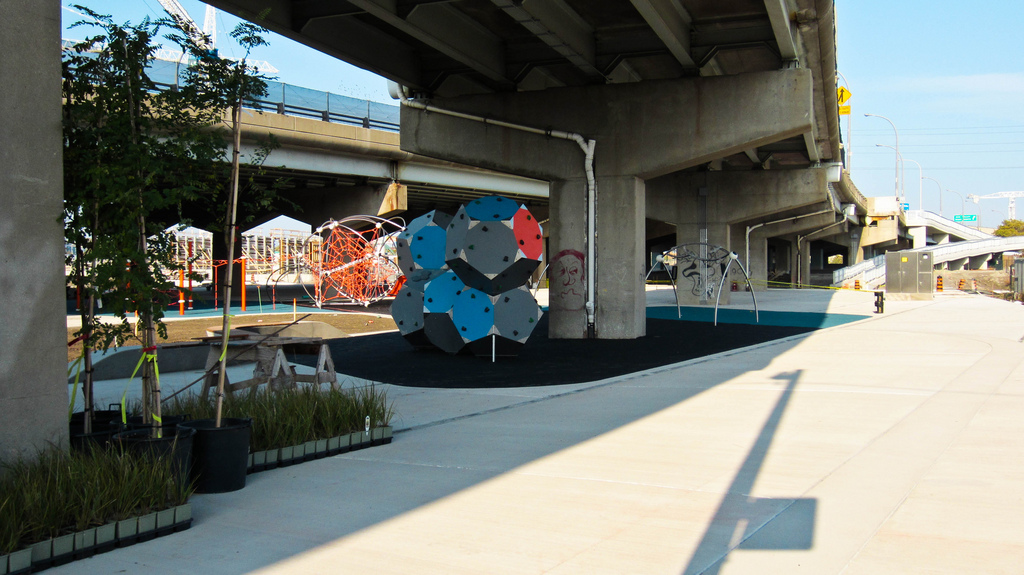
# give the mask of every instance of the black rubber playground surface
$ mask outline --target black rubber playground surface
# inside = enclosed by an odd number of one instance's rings
[[[397,332],[370,336],[335,339],[329,342],[337,373],[379,382],[415,387],[452,388],[485,388],[539,386],[589,382],[671,364],[803,333],[814,331],[817,327],[720,323],[716,326],[711,323],[648,318],[646,337],[633,340],[578,340],[548,339],[545,315],[517,357],[498,357],[496,362],[468,354],[450,355],[440,351],[417,350]]]

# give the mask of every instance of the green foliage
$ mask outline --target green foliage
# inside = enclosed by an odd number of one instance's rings
[[[186,503],[193,491],[190,484],[181,481],[175,476],[171,458],[120,451],[116,449],[99,449],[67,452],[52,448],[39,454],[37,458],[19,460],[6,465],[0,480],[0,554],[12,552],[39,541],[106,523],[173,507]]]
[[[1007,237],[1020,236],[1024,235],[1024,221],[1015,219],[1009,219],[1003,221],[997,229],[995,230],[994,235],[1002,237]]]
[[[98,27],[100,31],[67,51],[63,61],[65,201],[64,216],[66,241],[77,249],[68,283],[103,300],[104,312],[113,313],[122,321],[111,324],[88,318],[82,332],[91,331],[90,349],[104,349],[136,337],[126,318],[135,314],[159,323],[174,294],[174,273],[181,267],[174,259],[172,236],[164,231],[172,224],[184,221],[186,213],[220,214],[226,199],[229,180],[228,136],[224,118],[236,102],[255,99],[266,93],[266,80],[245,62],[220,58],[208,51],[181,23],[169,18],[121,24],[84,6],[75,6],[95,20],[73,25]],[[158,91],[146,68],[155,57],[157,40],[166,29],[165,38],[179,45],[190,58],[177,89]],[[243,206],[265,210],[276,198],[275,189],[252,185]],[[262,28],[247,23],[232,32],[247,50],[265,43]],[[262,163],[274,143],[265,146],[255,161]]]
[[[372,428],[389,425],[394,412],[393,405],[388,403],[385,391],[372,386],[347,390],[329,388],[322,390],[313,386],[301,386],[292,390],[271,391],[265,388],[255,388],[246,393],[239,392],[226,396],[223,406],[223,417],[252,419],[251,450],[256,451],[292,446],[318,439],[325,439],[364,429],[365,417],[370,415]],[[174,397],[165,408],[165,414],[189,415],[194,419],[214,419],[214,404],[195,395]]]
[[[76,248],[67,281],[79,289],[85,303],[80,334],[86,337],[86,353],[135,340],[147,349],[155,345],[157,336],[167,337],[161,319],[175,295],[174,274],[182,267],[175,259],[173,236],[166,231],[171,224],[188,223],[186,213],[204,214],[205,221],[223,225],[232,172],[225,119],[243,103],[265,95],[267,82],[244,60],[224,60],[205,48],[207,41],[183,22],[172,18],[120,24],[86,7],[75,6],[92,19],[72,25],[93,27],[99,31],[63,54],[64,209],[65,239]],[[174,89],[160,91],[148,74],[148,65],[154,60],[160,35],[179,45],[190,58]],[[277,196],[274,187],[260,186],[252,175],[241,206],[265,213]],[[147,422],[159,408],[159,391],[151,361],[144,364],[142,375],[143,396],[151,403],[143,416]],[[243,23],[231,34],[248,50],[264,44],[262,27]],[[90,302],[102,299],[104,312],[114,314],[118,322],[100,321]],[[273,146],[272,142],[255,155],[260,168]],[[83,386],[87,409],[91,406],[91,378]],[[141,329],[133,329],[128,318],[137,315]]]

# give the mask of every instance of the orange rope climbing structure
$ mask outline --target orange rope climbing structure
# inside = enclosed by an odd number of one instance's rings
[[[396,293],[404,276],[397,264],[396,235],[404,229],[404,222],[366,215],[348,217],[339,221],[331,220],[319,227],[307,241],[303,257],[314,278],[314,293],[310,295],[319,308],[328,302],[345,303],[356,303],[366,306]]]

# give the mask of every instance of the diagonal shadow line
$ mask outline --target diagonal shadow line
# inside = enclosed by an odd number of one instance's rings
[[[771,519],[759,525],[751,525],[755,519],[769,515],[773,517],[784,511],[798,500],[789,500],[785,503],[777,500],[755,498],[750,495],[786,408],[801,374],[802,370],[777,375],[774,379],[789,381],[778,399],[744,461],[724,495],[700,542],[683,572],[684,575],[713,575],[719,573],[730,553],[751,537]],[[776,549],[791,549],[795,547],[787,546]],[[736,537],[742,527],[742,537]],[[797,548],[809,548],[809,543]],[[808,533],[814,533],[811,525]]]

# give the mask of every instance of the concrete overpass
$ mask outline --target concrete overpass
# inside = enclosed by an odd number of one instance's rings
[[[378,214],[388,188],[392,182],[401,182],[403,198],[401,215],[407,219],[433,209],[442,209],[453,213],[460,203],[486,195],[500,194],[526,204],[541,220],[547,217],[548,183],[523,177],[455,164],[400,150],[398,133],[273,113],[256,114],[250,110],[243,114],[243,155],[252,154],[260,139],[272,134],[280,146],[271,153],[259,177],[284,180],[287,187],[281,191],[300,208],[267,215],[267,219],[283,214],[316,226],[330,218],[338,219],[352,214]]]
[[[546,181],[550,191],[550,253],[585,253],[588,301],[584,307],[570,307],[555,294],[551,304],[551,332],[554,337],[634,338],[645,334],[644,289],[649,244],[705,241],[737,250],[750,238],[751,268],[768,270],[768,237],[792,234],[798,261],[810,260],[800,243],[846,232],[843,208],[829,192],[828,165],[841,160],[836,95],[833,1],[584,0],[351,0],[343,3],[302,0],[215,0],[210,4],[246,18],[269,9],[266,27],[386,77],[402,86],[401,150]]]
[[[902,213],[887,221],[893,223],[882,228],[893,228],[892,242],[885,242],[885,248],[855,264],[833,271],[832,285],[836,287],[849,287],[858,281],[864,289],[873,289],[886,283],[886,252],[894,251],[927,254],[933,270],[975,270],[986,269],[1005,252],[1024,250],[1024,237],[998,237],[947,219],[928,211],[911,211]]]
[[[571,308],[554,293],[550,315],[552,337],[636,338],[645,334],[644,285],[648,243],[705,241],[738,250],[749,240],[752,269],[767,269],[770,239],[785,238],[801,270],[811,258],[810,243],[846,235],[853,184],[827,174],[841,158],[835,84],[834,12],[832,0],[600,0],[347,0],[214,0],[216,6],[249,18],[269,8],[267,27],[405,85],[400,151],[547,181],[550,200],[550,252],[586,254],[587,305]],[[61,230],[60,7],[56,1],[13,0],[0,4],[0,69],[20,81],[1,84],[0,136],[6,209],[2,215],[0,326],[0,413],[19,414],[0,434],[0,458],[65,438],[64,311],[53,303],[63,295],[63,246]]]

